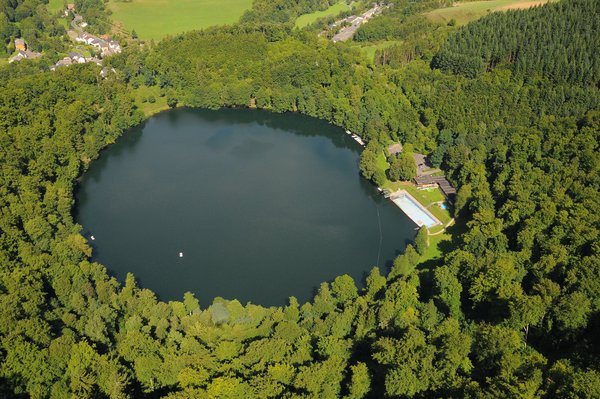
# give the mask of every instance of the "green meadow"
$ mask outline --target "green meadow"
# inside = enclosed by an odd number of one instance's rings
[[[52,13],[56,12],[65,8],[65,0],[49,0],[47,7],[50,12]],[[68,2],[74,2],[73,0],[69,0]]]
[[[121,23],[126,30],[130,31],[135,30],[139,38],[147,40],[153,39],[158,40],[168,35],[173,35],[192,30],[205,28],[210,26],[235,23],[245,11],[251,7],[252,0],[179,0],[175,1],[161,0],[134,0],[130,2],[124,2],[110,1],[108,6],[112,13],[113,22]]]
[[[295,26],[299,28],[302,28],[309,25],[313,23],[318,19],[326,17],[335,16],[341,13],[341,12],[350,10],[352,8],[345,1],[341,1],[337,3],[322,11],[318,11],[308,14],[302,15],[296,19]]]
[[[526,8],[547,3],[550,0],[486,0],[484,1],[479,1],[459,3],[452,7],[440,8],[425,14],[431,21],[435,22],[446,23],[454,19],[458,25],[463,25],[474,20],[476,20],[491,12],[513,9]]]

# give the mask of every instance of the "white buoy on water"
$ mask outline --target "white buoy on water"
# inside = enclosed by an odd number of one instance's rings
[[[89,238],[91,238],[91,240],[95,240],[95,237],[93,235]]]
[[[179,257],[182,258],[183,256],[183,252],[179,252]]]

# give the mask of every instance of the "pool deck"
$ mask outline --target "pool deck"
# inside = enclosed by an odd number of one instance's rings
[[[405,197],[409,199],[413,203],[426,215],[437,223],[430,226],[426,226],[429,228],[443,224],[439,220],[417,200],[412,196],[404,189],[400,189],[400,190],[393,192],[389,197],[392,201],[396,205],[416,224],[420,227],[426,224],[416,215],[412,214],[409,210],[404,208],[394,200],[398,198]]]

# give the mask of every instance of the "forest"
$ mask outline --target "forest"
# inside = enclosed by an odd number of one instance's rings
[[[15,50],[14,39],[21,37],[25,39],[28,44],[30,49],[34,51],[59,51],[63,49],[62,37],[66,32],[63,26],[58,23],[55,17],[50,14],[42,0],[0,0],[0,58],[12,54]]]
[[[600,398],[600,281],[600,143],[600,95],[596,73],[571,74],[586,58],[598,66],[598,31],[588,29],[600,16],[595,0],[568,0],[531,10],[493,14],[462,28],[423,28],[423,35],[405,37],[405,46],[425,38],[432,47],[400,62],[370,62],[350,43],[332,44],[308,30],[292,30],[289,21],[300,12],[299,2],[280,2],[281,19],[268,20],[270,2],[258,1],[238,25],[187,33],[141,49],[132,46],[109,60],[117,73],[103,80],[94,65],[77,65],[54,72],[42,71],[35,62],[0,67],[0,396],[43,398],[118,398],[135,397],[210,398]],[[300,112],[352,130],[369,141],[360,165],[364,175],[377,181],[394,177],[372,160],[389,142],[399,140],[430,156],[459,189],[454,207],[459,223],[443,259],[420,264],[421,237],[386,269],[372,268],[362,286],[346,275],[321,284],[312,302],[300,303],[292,296],[287,306],[269,308],[218,297],[211,303],[199,303],[192,293],[185,293],[181,301],[161,302],[151,290],[139,286],[131,273],[122,284],[109,275],[106,267],[90,260],[91,250],[72,215],[77,180],[103,149],[144,118],[131,94],[145,86],[156,88],[172,107],[254,107],[279,112]],[[516,40],[528,34],[544,51],[535,54],[540,63],[506,58]],[[477,66],[476,73],[443,66],[443,53]],[[414,13],[397,11],[381,17],[384,26],[413,20]],[[512,32],[506,43],[475,40],[478,36],[504,30]],[[302,12],[328,7],[326,2],[307,2]],[[574,47],[562,46],[575,32],[583,32]],[[548,16],[564,22],[564,30],[546,22]],[[488,68],[485,63],[500,53],[499,62]],[[575,60],[570,56],[574,49],[583,53]],[[400,26],[393,35],[406,35]]]

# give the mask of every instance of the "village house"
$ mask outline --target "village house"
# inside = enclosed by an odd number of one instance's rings
[[[64,11],[64,15],[67,16],[75,11],[75,4],[71,3],[69,3],[68,5],[67,3],[66,9]]]
[[[20,61],[24,59],[34,59],[39,58],[43,55],[41,54],[42,53],[25,50],[26,51],[20,50],[19,50],[16,55],[12,57],[9,59],[9,63],[15,62],[16,61]]]
[[[24,40],[20,38],[16,38],[14,42],[15,43],[15,47],[17,51],[25,51],[27,50],[27,46]]]
[[[70,52],[69,54],[69,58],[75,63],[85,63],[86,61],[85,57],[81,54],[76,52]]]

